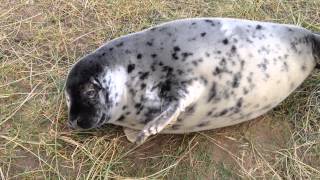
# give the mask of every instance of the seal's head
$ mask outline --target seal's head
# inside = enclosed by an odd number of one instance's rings
[[[65,93],[67,101],[69,112],[69,124],[72,128],[89,129],[101,126],[104,123],[110,119],[110,108],[113,103],[110,99],[109,95],[110,95],[109,89],[103,86],[102,77],[106,68],[105,62],[100,59],[102,57],[95,55],[91,54],[91,55],[86,56],[77,62],[72,68],[67,78],[66,85]]]

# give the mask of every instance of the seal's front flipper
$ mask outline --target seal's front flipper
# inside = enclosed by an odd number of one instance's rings
[[[172,124],[178,117],[181,111],[178,104],[170,104],[167,109],[164,111],[158,116],[148,123],[146,125],[143,129],[144,130],[140,131],[135,141],[136,144],[142,144],[150,135],[154,135],[158,133],[164,129],[168,124]]]
[[[138,135],[140,131],[138,130],[136,130],[128,128],[123,127],[123,130],[126,137],[129,142],[134,143],[137,138]]]

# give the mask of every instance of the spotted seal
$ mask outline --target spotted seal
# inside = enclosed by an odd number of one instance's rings
[[[159,133],[184,133],[207,130],[232,125],[253,119],[265,113],[270,110],[281,102],[304,81],[320,61],[320,36],[304,28],[292,25],[227,18],[191,18],[177,20],[161,24],[142,31],[117,38],[106,43],[93,52],[80,59],[70,70],[66,83],[66,96],[69,112],[69,123],[71,127],[86,129],[98,127],[107,123],[118,125],[125,127],[127,134],[134,130],[138,132],[131,140],[140,143],[144,142],[148,136]]]

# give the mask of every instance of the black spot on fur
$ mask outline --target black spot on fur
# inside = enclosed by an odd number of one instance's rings
[[[283,62],[282,69],[282,71],[284,71],[288,72],[288,66],[287,62]]]
[[[216,67],[213,73],[213,75],[219,75],[222,71],[222,69],[218,67]]]
[[[172,74],[173,70],[173,68],[169,66],[163,66],[162,70],[163,72],[167,72],[167,76],[170,76]]]
[[[125,104],[122,108],[122,110],[128,109],[127,108],[127,106]]]
[[[142,105],[141,103],[136,103],[135,106],[136,109],[140,108]]]
[[[185,58],[189,58],[188,57],[193,55],[193,53],[188,52],[185,52],[181,53],[182,57],[182,61],[185,61],[187,59]]]
[[[247,88],[243,88],[243,94],[245,95],[249,93],[249,90]]]
[[[150,67],[153,72],[156,71],[156,67],[155,69],[156,64],[157,63],[153,62]]]
[[[179,58],[176,52],[171,54],[173,55],[172,56],[173,60],[178,60]]]
[[[236,104],[237,109],[238,108],[241,108],[243,103],[243,98],[239,98]]]
[[[207,121],[203,122],[197,125],[197,127],[203,127],[208,126],[209,122],[210,121]]]
[[[159,93],[160,97],[166,97],[168,93],[171,89],[172,85],[172,81],[170,81],[169,79],[163,82],[159,83],[159,89],[160,89]]]
[[[206,32],[202,32],[204,33],[201,33],[201,37],[204,37],[206,34]]]
[[[138,53],[140,54],[137,54],[137,59],[141,59],[142,58],[142,54]]]
[[[208,102],[210,102],[215,96],[216,98],[217,92],[217,87],[215,86],[217,86],[216,82],[213,82],[209,93],[209,97],[207,101]]]
[[[127,72],[130,73],[135,69],[135,64],[129,64],[127,68]]]
[[[194,79],[191,79],[187,80],[181,81],[182,84],[188,84],[188,85],[192,84],[193,80]]]
[[[207,114],[207,116],[211,116],[213,112],[211,111],[210,110]]]
[[[234,53],[236,52],[236,47],[233,45],[231,48],[231,52]]]
[[[262,28],[262,26],[261,25],[257,25],[256,28],[257,30],[261,30]]]
[[[213,20],[207,19],[204,21],[212,26],[215,26],[215,22],[214,24]]]
[[[235,88],[239,87],[241,77],[241,73],[239,72],[235,74],[233,78],[232,85],[233,88]]]
[[[157,56],[157,54],[151,54],[152,59],[153,58],[156,58]]]
[[[191,114],[195,112],[195,109],[196,105],[191,105],[190,107],[186,108],[185,112],[189,114]]]
[[[242,59],[240,63],[241,69],[241,71],[244,67],[245,61],[243,60]]]
[[[124,45],[124,44],[125,43],[121,42],[117,44],[116,47],[120,47]]]
[[[219,113],[218,112],[218,116],[222,116],[228,113],[229,110],[227,109],[225,109]]]
[[[147,108],[146,113],[145,111],[144,115],[146,118],[145,122],[149,122],[150,121],[161,112],[161,109],[159,108]]]
[[[144,107],[143,106],[141,103],[137,103],[136,102],[135,107],[137,111],[136,114],[140,114],[140,113]]]
[[[261,63],[257,65],[262,71],[266,71],[267,69],[267,64],[265,63]]]
[[[143,80],[148,78],[149,74],[149,72],[145,72],[141,74],[140,79]]]
[[[140,89],[142,89],[146,88],[146,84],[144,83],[142,83],[140,87],[142,88]]]
[[[184,73],[181,69],[177,69],[177,71],[178,75],[182,75]]]
[[[193,62],[192,60],[192,64],[195,66],[199,65],[198,64],[198,62],[194,60]]]
[[[190,25],[196,25],[198,23],[194,22]]]
[[[181,126],[182,125],[176,124],[175,124],[171,126],[171,129],[175,130],[179,130]]]
[[[113,47],[109,48],[109,51],[112,51],[113,49]]]
[[[224,66],[226,65],[226,59],[224,58],[223,57],[219,63],[219,65]]]
[[[174,46],[173,50],[176,52],[181,50],[179,46]]]
[[[126,116],[122,115],[116,120],[118,121],[122,121],[126,118],[124,117]]]
[[[223,42],[223,44],[227,45],[229,43],[228,39],[225,39],[221,42]]]
[[[208,83],[208,80],[202,76],[200,76],[200,78],[205,85],[209,84]]]
[[[149,46],[153,46],[153,43],[154,39],[150,39],[152,40],[146,42],[146,45]]]

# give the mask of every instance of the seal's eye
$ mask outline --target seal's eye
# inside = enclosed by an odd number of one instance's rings
[[[93,88],[92,90],[87,90],[89,91],[85,92],[85,95],[89,98],[94,98],[96,96],[96,92]]]

